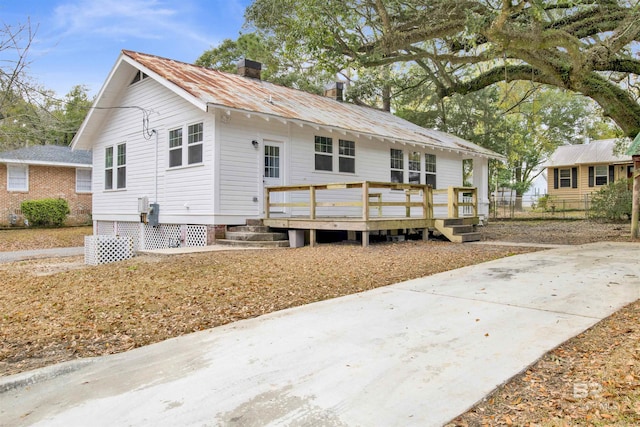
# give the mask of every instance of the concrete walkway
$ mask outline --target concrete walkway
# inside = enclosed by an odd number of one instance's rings
[[[640,245],[631,243],[602,243],[553,249],[505,258],[357,294],[282,311],[181,337],[116,355],[71,362],[0,379],[0,425],[100,426],[441,426],[469,408],[499,385],[526,368],[546,352],[640,297]]]
[[[6,252],[0,252],[0,263],[21,261],[35,259],[76,256],[80,255],[84,255],[84,247],[67,247],[65,248],[58,248],[46,249],[30,250]]]

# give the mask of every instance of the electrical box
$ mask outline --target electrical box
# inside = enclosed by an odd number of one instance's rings
[[[138,198],[138,213],[142,214],[146,214],[149,213],[149,201],[147,196],[143,196],[143,197]]]
[[[152,226],[158,226],[159,224],[159,204],[155,203],[151,203],[149,206],[149,211],[147,216],[148,224]]]

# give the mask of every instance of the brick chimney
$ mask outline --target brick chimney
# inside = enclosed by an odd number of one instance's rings
[[[344,82],[335,82],[329,85],[330,86],[325,87],[324,96],[334,99],[338,101],[343,101],[343,94]]]
[[[261,78],[261,71],[262,63],[258,62],[247,59],[242,59],[237,63],[238,73],[240,76],[254,78],[260,80]]]

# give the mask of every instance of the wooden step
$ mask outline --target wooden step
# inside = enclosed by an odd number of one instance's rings
[[[217,245],[231,246],[251,248],[280,248],[289,247],[289,240],[263,241],[241,240],[218,239],[216,241]]]
[[[243,226],[232,226],[228,228],[227,232],[245,232],[262,233],[266,233],[271,232],[271,228],[267,226],[261,225],[245,225]]]
[[[225,236],[226,240],[243,241],[288,241],[288,236],[286,233],[274,232],[262,232],[240,231],[235,232],[227,231]]]
[[[438,219],[434,221],[434,228],[446,237],[449,241],[459,243],[477,241],[481,241],[481,233],[475,231],[475,224],[477,224],[477,218],[451,218],[447,219]]]

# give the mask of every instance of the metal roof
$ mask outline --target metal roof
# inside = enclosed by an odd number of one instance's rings
[[[564,145],[557,148],[547,163],[548,167],[603,163],[609,164],[616,163],[628,163],[632,161],[631,156],[625,155],[615,155],[614,150],[617,139],[606,139],[593,141],[587,144]]]
[[[10,163],[33,164],[59,166],[84,167],[91,167],[92,163],[92,152],[87,150],[73,150],[67,146],[45,145],[36,145],[9,151],[0,152],[0,163]]]
[[[301,125],[307,124],[379,139],[443,149],[485,157],[503,159],[501,155],[453,135],[431,129],[421,127],[385,111],[356,105],[255,79],[227,73],[152,55],[123,50],[121,58],[130,58],[149,76],[164,79],[190,95],[208,108],[218,108],[244,112],[250,114],[257,114],[282,120],[296,122]]]
[[[640,133],[638,133],[628,148],[625,154],[633,156],[636,155],[640,155]]]

